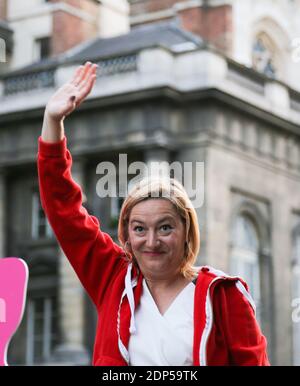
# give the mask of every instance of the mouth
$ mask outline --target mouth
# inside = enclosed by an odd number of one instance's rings
[[[159,251],[161,252],[155,251],[147,251],[143,252],[145,255],[150,256],[159,256],[163,254],[165,252]]]

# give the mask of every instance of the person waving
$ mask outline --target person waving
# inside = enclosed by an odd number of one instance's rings
[[[267,343],[255,318],[255,306],[245,282],[238,277],[232,277],[211,267],[194,267],[200,246],[200,236],[197,216],[186,191],[178,180],[171,178],[145,178],[134,186],[123,203],[120,214],[118,228],[119,245],[108,234],[103,232],[98,219],[88,213],[82,204],[82,194],[80,186],[73,180],[71,175],[72,159],[67,143],[63,122],[85,99],[92,89],[96,80],[97,65],[89,62],[77,68],[72,79],[57,90],[46,105],[42,130],[39,140],[38,167],[41,202],[58,241],[98,311],[98,321],[93,359],[93,365],[159,365],[163,366],[244,365],[269,365],[266,347]]]

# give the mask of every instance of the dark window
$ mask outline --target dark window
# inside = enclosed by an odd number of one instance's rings
[[[27,325],[26,332],[26,364],[30,365],[35,363],[44,363],[50,361],[53,349],[57,342],[57,299],[54,296],[33,298],[28,300],[26,318]]]
[[[46,58],[50,56],[51,46],[51,41],[50,37],[45,37],[37,39],[36,40],[37,59],[42,59]]]
[[[33,239],[47,238],[51,238],[53,234],[52,230],[41,205],[38,192],[33,192],[32,199],[32,218],[31,222],[32,236]]]

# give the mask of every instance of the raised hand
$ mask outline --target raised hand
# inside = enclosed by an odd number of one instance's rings
[[[56,142],[61,140],[64,135],[63,121],[65,117],[72,113],[84,100],[91,91],[94,85],[96,78],[97,65],[87,61],[84,65],[79,66],[76,70],[72,79],[57,90],[49,100],[46,106],[42,131],[42,139],[47,142]]]
[[[71,81],[65,84],[56,91],[47,104],[46,108],[46,112],[51,119],[57,121],[61,121],[68,115],[75,110],[76,107],[78,107],[91,91],[95,82],[96,78],[96,71],[98,66],[90,62],[86,62],[85,65],[82,65],[77,68],[73,77]]]

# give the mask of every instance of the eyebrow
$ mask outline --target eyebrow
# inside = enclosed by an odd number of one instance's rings
[[[159,223],[169,220],[175,221],[174,217],[173,217],[169,215],[166,216],[160,219],[157,223]],[[132,219],[130,223],[131,224],[135,222],[142,224],[144,224],[144,222],[140,220],[134,219]]]

